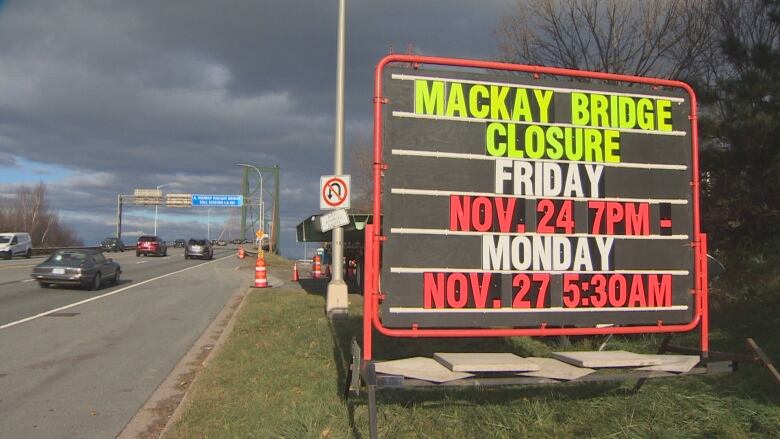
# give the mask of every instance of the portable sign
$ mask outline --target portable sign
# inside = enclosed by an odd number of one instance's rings
[[[383,237],[374,240],[376,258],[370,262],[381,278],[372,284],[379,308],[372,311],[389,335],[395,327],[413,331],[437,328],[418,335],[451,335],[455,327],[493,331],[493,335],[512,335],[506,328],[535,328],[522,334],[551,334],[548,328],[561,328],[558,333],[578,334],[578,328],[588,328],[588,333],[689,331],[703,318],[702,303],[706,289],[706,269],[702,269],[703,249],[698,222],[698,171],[694,97],[691,88],[681,82],[568,70],[475,61],[397,55],[386,58],[377,69],[378,132],[375,145],[384,162],[373,173],[383,184],[374,186],[379,208],[374,214],[375,223],[380,223]],[[416,68],[426,62],[467,68],[439,70]],[[462,335],[492,335],[486,331],[460,331]],[[406,65],[385,68],[388,59]],[[510,75],[500,69],[528,73]]]
[[[320,209],[324,210],[341,209],[348,209],[350,206],[350,175],[330,175],[328,176],[322,176],[320,180]]]

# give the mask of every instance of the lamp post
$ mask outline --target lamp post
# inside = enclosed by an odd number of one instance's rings
[[[259,177],[260,183],[259,187],[260,193],[260,230],[264,232],[264,212],[263,189],[263,177],[261,171],[256,166],[249,164],[243,163],[235,164],[242,167],[250,168],[256,171]],[[242,234],[245,232],[242,230]],[[244,239],[246,238],[244,235]]]
[[[345,41],[345,18],[346,0],[339,0],[338,27],[337,35],[336,102],[336,113],[334,155],[334,175],[341,175],[343,171],[343,150],[344,114],[344,75]],[[326,304],[326,313],[329,318],[348,316],[348,288],[343,278],[343,227],[337,227],[332,230],[332,278],[327,287]]]
[[[156,204],[155,207],[154,229],[154,234],[156,237],[157,233],[157,224],[158,208],[158,204]],[[171,183],[167,183],[160,185],[156,186],[156,189],[159,190],[164,187],[173,184]]]

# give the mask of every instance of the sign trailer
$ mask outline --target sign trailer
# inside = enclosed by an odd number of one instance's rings
[[[379,387],[404,385],[398,378],[377,376],[372,365],[372,331],[394,337],[481,337],[672,333],[700,330],[699,349],[680,348],[709,359],[706,236],[700,231],[697,102],[692,88],[680,81],[483,61],[406,55],[388,55],[376,67],[374,109],[373,224],[366,225],[363,349],[353,343],[352,379],[349,389],[359,389],[362,378],[369,389],[370,423],[374,437],[376,425],[374,390]],[[688,373],[728,372],[731,366],[712,361]],[[503,384],[529,384],[530,378],[505,378]],[[422,69],[422,65],[440,65],[448,69]],[[629,378],[664,376],[632,373]]]

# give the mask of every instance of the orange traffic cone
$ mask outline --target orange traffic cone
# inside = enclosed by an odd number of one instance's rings
[[[258,252],[258,257],[256,263],[255,281],[254,288],[264,288],[268,287],[266,271],[266,266],[264,258],[262,252]]]
[[[239,247],[238,250],[238,258],[240,259],[244,259],[245,257],[245,252],[243,248],[244,247]]]
[[[297,263],[295,263],[293,269],[293,281],[299,281],[299,273],[297,267]]]
[[[321,275],[320,258],[317,254],[317,256],[314,256],[314,259],[312,271],[312,278],[316,279],[320,279]]]

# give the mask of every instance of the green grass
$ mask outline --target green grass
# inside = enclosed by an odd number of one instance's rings
[[[635,382],[602,384],[490,389],[391,391],[378,392],[379,437],[390,438],[564,438],[572,437],[627,438],[748,438],[780,437],[780,389],[759,366],[746,365],[736,374],[649,380],[638,394],[630,392]],[[341,396],[345,378],[351,337],[361,338],[362,297],[350,295],[350,319],[332,324],[324,317],[324,298],[316,292],[325,282],[309,285],[309,292],[295,288],[254,291],[241,312],[232,335],[191,388],[190,404],[167,438],[335,438],[368,437],[368,419],[365,395],[345,401]],[[390,359],[442,351],[501,351],[529,355],[544,355],[558,348],[557,341],[527,338],[496,339],[408,340],[376,336],[375,358]],[[639,335],[635,337],[613,337],[608,348],[653,352],[661,338]],[[572,349],[591,349],[598,346],[603,338],[574,339]],[[775,359],[780,358],[780,347],[774,339],[767,352]],[[715,333],[714,341],[733,343],[733,337]],[[288,269],[280,260],[268,265]],[[727,350],[722,345],[712,349]]]

